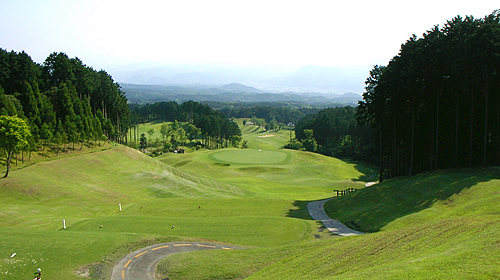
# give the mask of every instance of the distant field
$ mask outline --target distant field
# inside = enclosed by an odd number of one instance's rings
[[[285,129],[277,131],[266,131],[263,129],[253,125],[242,125],[243,118],[236,121],[240,124],[240,128],[242,132],[244,139],[248,140],[249,148],[253,149],[272,150],[278,149],[282,147],[289,142],[290,138],[290,131]],[[295,135],[292,130],[292,136],[294,139]]]
[[[242,150],[225,150],[210,154],[209,157],[214,160],[228,163],[239,164],[273,164],[282,162],[287,160],[288,156],[286,153],[278,151],[274,151],[247,149]]]

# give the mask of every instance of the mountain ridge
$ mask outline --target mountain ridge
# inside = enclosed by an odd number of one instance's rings
[[[292,102],[316,105],[327,105],[331,104],[338,105],[349,105],[356,106],[358,101],[362,99],[361,95],[355,93],[333,94],[328,94],[316,92],[284,92],[274,93],[262,91],[256,88],[237,83],[231,83],[220,86],[194,85],[190,86],[168,85],[150,85],[130,84],[122,83],[122,89],[131,103],[149,103],[167,101],[185,102],[190,100],[200,102],[237,102],[244,103],[267,102]]]
[[[196,86],[219,87],[230,84],[240,84],[251,87],[266,93],[299,92],[314,92],[332,94],[342,94],[348,92],[361,94],[364,90],[364,83],[369,74],[371,67],[365,66],[333,67],[309,65],[300,67],[281,68],[277,69],[265,66],[255,67],[226,67],[189,65],[156,67],[144,65],[134,67],[119,67],[110,71],[115,80],[120,83],[130,84],[156,85],[189,87]]]

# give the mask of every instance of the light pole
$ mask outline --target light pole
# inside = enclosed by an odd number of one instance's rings
[[[290,143],[292,140],[292,130],[294,127],[294,123],[290,122],[286,125],[289,127],[290,133]]]

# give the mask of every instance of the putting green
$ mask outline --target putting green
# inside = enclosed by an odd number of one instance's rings
[[[231,163],[242,164],[273,164],[282,162],[286,160],[288,156],[285,152],[279,151],[258,150],[250,149],[243,150],[229,150],[212,153],[209,157],[213,160]]]

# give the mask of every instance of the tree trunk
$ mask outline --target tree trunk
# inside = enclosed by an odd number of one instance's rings
[[[410,160],[409,175],[411,176],[413,175],[414,161],[414,146],[415,126],[415,102],[415,98],[413,95],[412,102],[412,107],[411,111],[412,115],[411,124],[411,139],[410,156]]]
[[[438,149],[439,141],[439,93],[437,94],[436,103],[436,123],[435,148],[435,168],[433,169],[437,169],[439,168],[438,164],[439,154],[439,147]]]
[[[472,167],[473,163],[473,143],[474,119],[474,92],[472,92],[471,97],[470,117],[469,122],[469,126],[470,130],[469,135],[469,164],[468,162],[469,167]]]
[[[457,94],[456,107],[455,126],[455,138],[454,157],[454,167],[457,167],[458,163],[458,132],[459,114],[459,99]]]
[[[7,167],[6,172],[3,178],[7,178],[9,173],[10,167],[11,162],[13,153],[12,151],[8,151],[10,152],[6,152],[7,156],[6,169]]]
[[[499,164],[500,162],[500,110],[496,110],[496,134],[494,138],[496,149],[497,153],[496,154],[495,164]]]
[[[382,153],[382,124],[380,124],[379,133],[379,143],[380,147],[379,152],[379,182],[382,182],[383,180],[383,158]]]
[[[485,95],[485,108],[484,113],[485,111],[484,125],[483,154],[483,165],[487,165],[487,153],[488,133],[488,105],[489,95],[488,82],[487,77],[484,85],[483,92]]]

